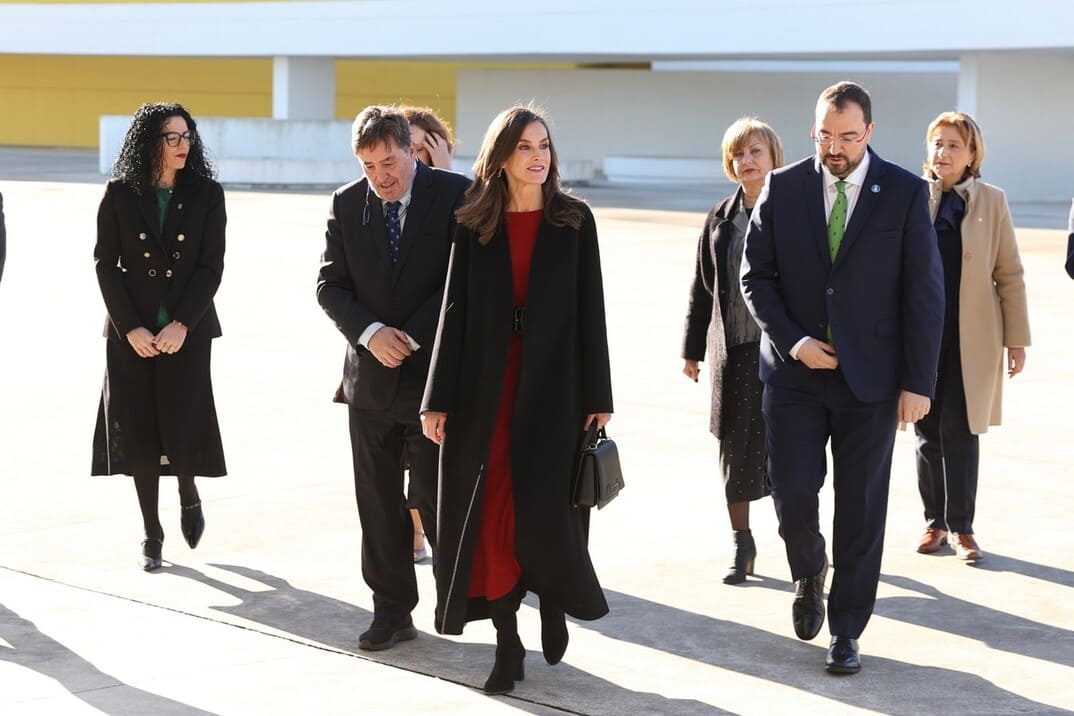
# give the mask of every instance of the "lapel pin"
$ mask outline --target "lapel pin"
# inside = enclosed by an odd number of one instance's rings
[[[875,194],[875,193],[879,193],[881,187],[877,184],[873,184],[871,187],[871,191]]]

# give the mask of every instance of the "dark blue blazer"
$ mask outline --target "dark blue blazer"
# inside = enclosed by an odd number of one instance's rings
[[[929,212],[927,186],[923,180],[869,151],[870,165],[834,263],[829,257],[822,177],[812,157],[770,173],[751,218],[742,270],[743,295],[764,332],[761,346],[760,377],[768,385],[805,388],[816,378],[814,371],[790,356],[791,347],[806,335],[825,341],[829,323],[842,372],[853,394],[864,403],[895,399],[901,389],[931,397],[934,392],[944,313],[944,294],[942,268]]]

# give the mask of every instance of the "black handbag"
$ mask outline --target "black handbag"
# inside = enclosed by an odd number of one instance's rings
[[[597,428],[595,420],[583,439],[571,494],[572,506],[590,508],[595,506],[600,510],[617,496],[625,485],[622,474],[618,451],[615,442],[608,437],[604,428]]]

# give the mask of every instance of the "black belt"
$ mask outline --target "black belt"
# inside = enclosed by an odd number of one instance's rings
[[[512,328],[514,333],[520,334],[524,334],[525,323],[526,306],[513,308],[513,317]]]

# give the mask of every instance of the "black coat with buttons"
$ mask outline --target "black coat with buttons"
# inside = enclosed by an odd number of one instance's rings
[[[688,310],[685,322],[682,355],[685,360],[708,361],[711,386],[710,433],[721,439],[721,426],[723,375],[727,360],[727,350],[724,325],[728,302],[728,290],[738,290],[737,285],[729,285],[727,274],[728,247],[734,232],[733,213],[742,192],[741,187],[736,193],[723,200],[710,210],[698,242],[695,276],[691,286]]]
[[[170,201],[162,232],[154,193],[137,194],[121,180],[110,180],[100,205],[94,256],[98,280],[108,315],[106,326],[106,372],[95,431],[92,470],[93,475],[122,474],[159,469],[161,474],[220,476],[226,472],[210,377],[211,339],[222,335],[213,300],[222,277],[226,218],[223,189],[214,181],[184,181],[181,175]],[[158,334],[158,311],[163,306],[170,318],[187,326],[187,337],[179,352],[148,358],[138,357],[125,336],[139,326]]]
[[[97,242],[94,253],[97,275],[108,316],[105,335],[112,340],[123,340],[131,329],[144,327],[156,334],[158,309],[163,305],[171,318],[188,326],[187,342],[208,340],[222,335],[213,301],[223,270],[226,219],[223,188],[217,182],[177,183],[168,211],[163,231],[159,230],[158,210],[155,196],[149,191],[140,196],[120,180],[109,180],[98,214]]]

